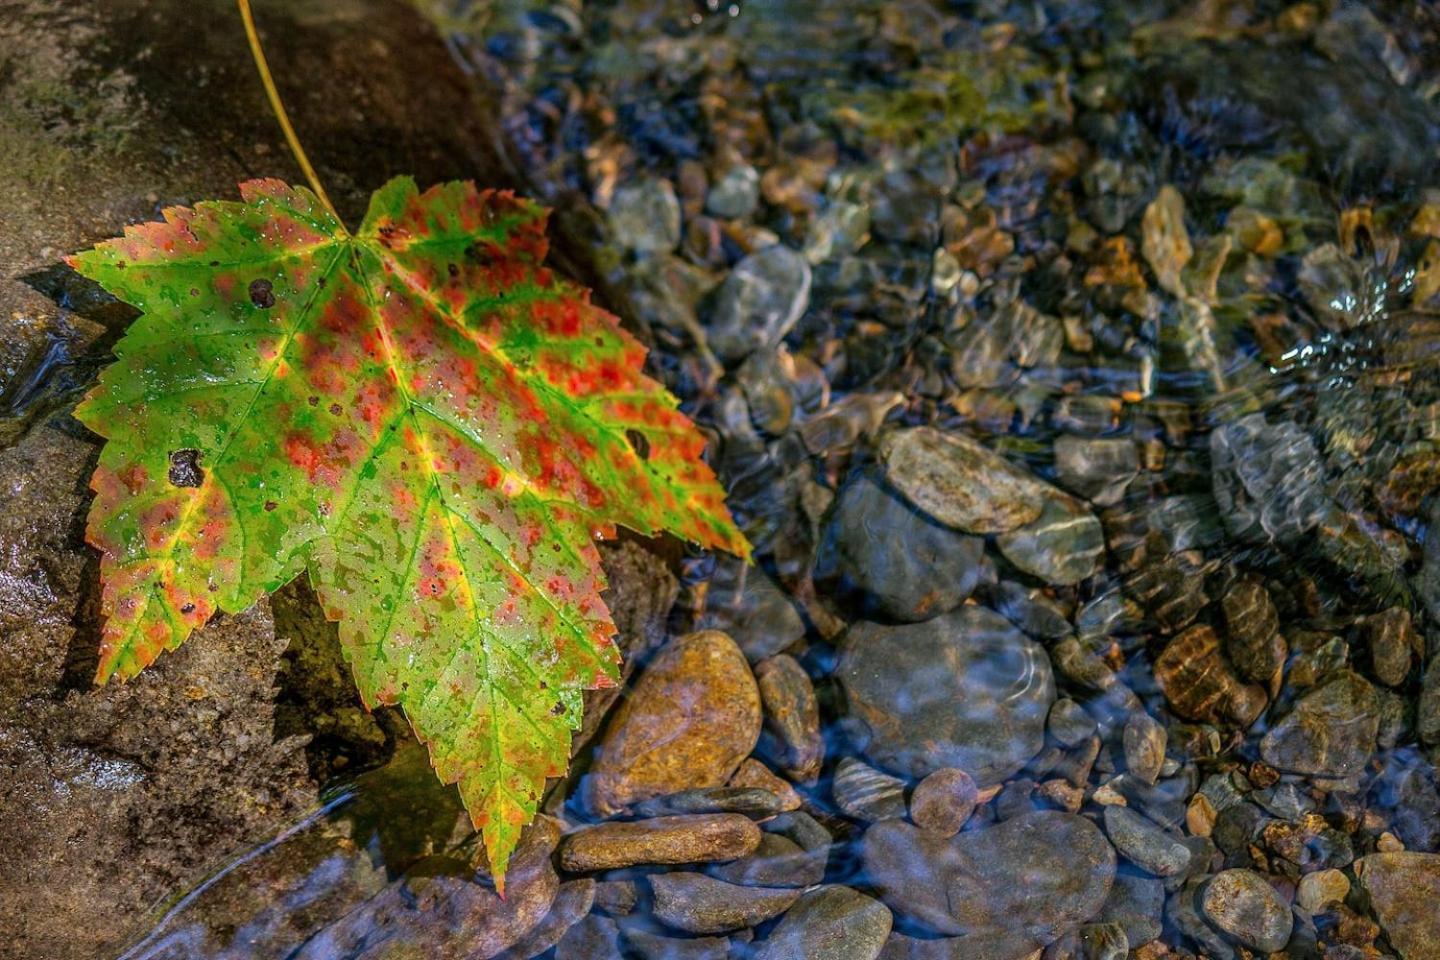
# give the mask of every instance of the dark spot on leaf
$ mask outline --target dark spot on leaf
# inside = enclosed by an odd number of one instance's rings
[[[200,451],[186,448],[170,452],[168,476],[169,482],[174,486],[184,488],[198,488],[203,484],[204,474],[199,464],[201,455]]]
[[[327,284],[326,278],[322,277],[318,279],[317,284],[319,288],[325,288]]]
[[[194,612],[195,608],[195,603],[188,602],[180,607],[180,612],[183,614],[189,614]]]
[[[272,283],[268,280],[261,278],[251,282],[248,289],[251,302],[258,308],[265,309],[273,307],[276,301]]]
[[[332,403],[328,409],[332,415],[339,416],[342,412],[342,407],[337,403]]]
[[[597,347],[604,347],[604,339],[602,335],[597,335],[594,339],[594,345]]]
[[[219,586],[213,582],[208,582],[207,588],[210,593],[218,592]]]
[[[277,503],[274,501],[267,501],[263,505],[263,509],[267,512],[271,512],[277,508]]]
[[[483,248],[478,244],[471,244],[465,249],[464,253],[465,259],[473,264],[480,266],[485,266],[491,262],[491,258]]]
[[[210,267],[217,267],[221,264],[219,260],[212,260],[208,263]]]
[[[457,265],[453,263],[447,264],[447,269],[449,276],[453,278],[459,276],[459,269]]]
[[[308,404],[313,407],[318,405],[319,401],[319,397],[316,395],[312,395],[307,398]]]
[[[549,713],[553,716],[561,716],[564,712],[564,706],[562,702],[557,701],[551,709]]]
[[[640,431],[633,429],[626,430],[626,438],[638,457],[642,460],[648,460],[650,452],[650,445],[648,439]]]
[[[194,297],[198,297],[200,293],[199,288],[191,287],[189,296]]]
[[[127,265],[126,261],[121,260],[116,262],[115,267],[118,269],[126,269]]]

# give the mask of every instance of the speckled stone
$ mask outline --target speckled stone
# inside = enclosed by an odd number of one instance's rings
[[[1403,960],[1440,960],[1440,898],[1440,854],[1413,852],[1373,853],[1356,861],[1354,869],[1359,886],[1369,897],[1376,916],[1387,938]]]
[[[766,939],[757,945],[753,954],[754,960],[874,960],[879,954],[891,930],[892,914],[884,904],[847,886],[824,886],[806,893],[787,912],[779,924]]]
[[[1206,918],[1218,928],[1249,948],[1265,954],[1284,949],[1292,930],[1291,911],[1262,875],[1247,869],[1231,869],[1222,871],[1209,880],[1201,890],[1200,906]]]
[[[582,829],[565,837],[560,847],[560,865],[571,873],[614,869],[641,864],[683,864],[732,860],[753,853],[761,841],[761,830],[748,817],[733,813],[670,816],[627,822],[609,822]]]
[[[965,771],[956,768],[942,768],[925,777],[913,790],[910,802],[910,818],[921,829],[951,837],[959,831],[976,807],[978,790],[973,780]]]
[[[697,934],[716,934],[754,926],[782,913],[799,898],[800,890],[743,886],[727,883],[701,874],[677,872],[652,876],[650,882],[654,895],[655,917],[674,929]]]

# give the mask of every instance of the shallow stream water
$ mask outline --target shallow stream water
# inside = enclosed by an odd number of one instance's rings
[[[452,794],[432,783],[414,746],[360,777],[338,777],[329,804],[170,899],[125,958],[791,958],[969,960],[1159,957],[1440,958],[1440,267],[1440,17],[1425,3],[1138,2],[615,2],[419,0],[466,71],[493,92],[506,154],[539,200],[593,207],[597,231],[567,238],[601,280],[607,303],[652,344],[651,365],[713,439],[710,454],[758,563],[663,547],[681,581],[663,642],[643,652],[623,696],[521,847],[507,900],[496,897]],[[73,367],[58,345],[0,399],[18,417]]]

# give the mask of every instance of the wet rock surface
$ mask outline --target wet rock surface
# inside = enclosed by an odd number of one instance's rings
[[[546,917],[561,885],[550,859],[560,835],[559,823],[542,816],[523,833],[507,874],[506,896],[502,899],[491,883],[463,862],[440,856],[419,862],[403,877],[306,942],[294,955],[299,960],[380,958],[408,953],[413,955],[456,954],[488,960],[519,941]]]
[[[705,631],[672,640],[644,670],[631,694],[612,715],[596,750],[596,759],[585,781],[589,806],[598,813],[613,813],[626,805],[683,789],[723,785],[758,741],[761,723],[760,695],[746,658],[732,639],[717,631]]]
[[[1368,855],[1355,863],[1355,874],[1372,903],[1376,917],[1386,937],[1404,960],[1428,960],[1440,954],[1440,921],[1434,909],[1435,898],[1440,895],[1440,854],[1415,852],[1389,852]]]
[[[910,776],[922,776],[946,766],[963,769],[982,787],[999,782],[1020,768],[1043,744],[1045,719],[1054,698],[1054,685],[1047,654],[996,613],[976,607],[967,608],[917,625],[893,627],[863,622],[852,627],[844,639],[838,673],[852,717],[860,723],[865,755],[880,766]]]
[[[711,934],[743,929],[760,923],[782,913],[795,903],[800,894],[798,890],[735,885],[699,874],[680,872],[653,876],[649,881],[654,895],[655,917],[674,929],[696,934]]]
[[[344,935],[345,951],[453,951],[478,930],[516,936],[502,957],[872,956],[937,960],[1230,956],[1431,957],[1440,731],[1440,429],[1440,203],[1433,174],[1437,27],[1420,8],[1347,4],[1048,4],[1043,18],[1008,4],[775,2],[718,9],[630,0],[609,4],[309,3],[256,11],[297,124],[346,216],[390,173],[514,185],[554,206],[555,267],[586,282],[651,349],[650,367],[700,425],[757,563],[631,539],[606,558],[626,663],[620,686],[590,695],[571,775],[545,799],[572,842],[610,835],[609,860],[555,858],[551,908],[496,902],[452,793],[396,790],[429,777],[396,717],[359,710],[339,652],[300,588],[210,629],[129,686],[89,692],[95,578],[79,536],[92,443],[64,417],[131,314],[68,276],[59,257],[169,203],[232,194],[235,179],[291,172],[232,24],[173,30],[195,11],[119,4],[70,11],[18,0],[0,21],[16,69],[0,72],[0,262],[17,266],[0,280],[0,490],[0,661],[0,746],[21,776],[0,787],[0,827],[23,855],[0,860],[5,946],[23,959],[102,956],[127,934],[89,919],[130,916],[202,876],[217,853],[241,858],[154,933],[144,957],[282,957]],[[378,762],[326,810],[247,859],[241,851],[316,800],[321,785]],[[729,634],[693,659],[672,653],[697,629]]]
[[[680,864],[738,859],[754,852],[761,839],[760,829],[749,818],[736,814],[722,814],[664,817],[637,821],[606,823],[583,829],[566,837],[560,849],[560,865],[571,872],[601,871],[643,864]]]
[[[1115,870],[1115,853],[1098,829],[1086,819],[1060,813],[1035,811],[984,829],[968,831],[948,839],[927,833],[899,820],[873,826],[866,834],[863,854],[868,874],[887,904],[899,914],[930,932],[955,939],[954,947],[982,956],[1020,956],[1046,945],[1097,912],[1109,892]]]

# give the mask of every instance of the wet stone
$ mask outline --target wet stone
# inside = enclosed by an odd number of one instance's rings
[[[1268,424],[1263,414],[1250,414],[1213,431],[1210,438],[1214,496],[1227,527],[1237,538],[1292,543],[1319,524],[1330,507],[1323,489],[1322,460],[1311,436],[1293,423]]]
[[[1096,733],[1096,723],[1080,704],[1070,698],[1063,698],[1056,701],[1049,713],[1047,721],[1047,729],[1052,737],[1065,748],[1078,747]]]
[[[1073,628],[1062,607],[1038,588],[1028,588],[1014,581],[1002,581],[993,588],[990,605],[1004,615],[1029,636],[1043,640],[1055,640],[1069,635]]]
[[[1146,712],[1135,712],[1127,722],[1123,730],[1123,749],[1127,772],[1146,784],[1154,785],[1158,779],[1164,762],[1167,735],[1164,727]]]
[[[1078,938],[1080,949],[1080,957],[1084,960],[1125,960],[1131,950],[1125,929],[1119,923],[1093,923],[1082,925],[1079,930]]]
[[[1344,902],[1350,891],[1351,885],[1344,872],[1338,869],[1330,868],[1306,874],[1301,877],[1298,885],[1296,899],[1297,903],[1304,912],[1313,916],[1321,912],[1329,903]]]
[[[679,245],[681,225],[681,208],[673,186],[668,180],[647,178],[616,189],[608,213],[616,241],[627,249],[642,253],[664,252],[673,250]]]
[[[640,929],[628,929],[623,933],[626,944],[639,960],[728,960],[731,944],[729,938],[712,936],[688,938],[668,937]]]
[[[1113,431],[1120,426],[1123,405],[1117,398],[1093,395],[1067,395],[1059,399],[1052,415],[1052,423],[1059,430],[1082,435],[1099,435]]]
[[[997,613],[969,605],[925,623],[893,626],[863,621],[851,627],[842,640],[837,676],[845,692],[851,722],[868,759],[882,768],[919,778],[946,766],[964,769],[981,787],[997,783],[1016,772],[1043,747],[1045,719],[1055,695],[1047,654]]]
[[[1100,506],[1108,506],[1119,502],[1129,484],[1138,474],[1139,462],[1136,445],[1132,440],[1121,438],[1108,439],[1063,435],[1055,439],[1054,448],[1056,473],[1059,484],[1071,492]]]
[[[632,880],[602,880],[595,883],[594,908],[611,916],[627,916],[633,912],[638,902],[639,896],[636,882]]]
[[[980,829],[945,838],[921,830],[903,821],[889,821],[871,827],[864,836],[862,851],[866,872],[886,903],[899,914],[947,939],[935,948],[937,957],[1020,957],[1038,949],[1097,914],[1108,894],[1115,874],[1115,853],[1098,829],[1085,818],[1057,812],[1032,812]]]
[[[1209,602],[1203,574],[1193,553],[1176,553],[1147,564],[1128,578],[1125,583],[1125,592],[1137,602],[1164,633],[1174,633],[1189,625]]]
[[[1103,560],[1105,547],[1103,531],[1099,520],[1079,502],[1053,493],[1045,500],[1041,514],[1034,521],[998,536],[996,543],[1003,556],[1018,568],[1050,584],[1073,585],[1094,574]]]
[[[1158,877],[1169,877],[1183,872],[1190,863],[1190,851],[1181,841],[1150,820],[1124,806],[1111,805],[1104,808],[1104,822],[1107,835],[1118,851],[1137,866]]]
[[[837,765],[832,784],[832,792],[837,806],[848,816],[867,822],[876,822],[904,817],[906,810],[904,781],[875,769],[851,757],[846,757]]]
[[[1160,937],[1163,929],[1163,911],[1165,900],[1164,882],[1158,878],[1131,871],[1127,868],[1118,872],[1110,893],[1099,915],[1101,921],[1117,923],[1123,928],[1131,948],[1137,948]]]
[[[849,887],[843,886],[824,886],[806,893],[786,913],[777,927],[753,949],[753,960],[874,960],[880,953],[892,927],[892,914],[884,904]]]
[[[795,811],[777,817],[767,822],[763,828],[768,832],[773,832],[790,840],[808,852],[828,849],[834,838],[828,829],[804,811]]]
[[[554,960],[610,960],[621,955],[619,927],[616,922],[608,917],[593,913],[583,918],[568,929],[555,947]]]
[[[913,790],[910,802],[910,818],[919,828],[945,836],[952,836],[960,830],[975,809],[978,791],[972,778],[962,770],[955,768],[943,768],[930,774],[920,781]]]
[[[812,781],[820,771],[824,746],[814,688],[808,675],[794,658],[782,654],[756,665],[755,673],[764,712],[765,726],[760,745],[762,754],[772,755],[787,775],[798,782]]]
[[[1263,953],[1271,953],[1283,949],[1289,940],[1292,929],[1292,919],[1290,909],[1262,875],[1247,869],[1229,869],[1221,872],[1206,882],[1201,892],[1200,906],[1207,920],[1245,946]]]
[[[672,640],[643,671],[630,694],[612,714],[598,748],[596,760],[584,782],[588,806],[598,814],[610,815],[633,803],[687,789],[722,786],[757,743],[762,722],[758,687],[742,652],[728,636],[717,631],[703,631]]]
[[[582,878],[561,883],[549,911],[541,921],[518,942],[497,956],[496,960],[530,960],[556,945],[569,929],[589,913],[594,902],[596,883],[592,878]]]
[[[774,245],[750,254],[738,263],[721,286],[708,327],[709,343],[717,356],[726,361],[738,361],[756,350],[777,346],[803,314],[809,302],[811,279],[810,266],[800,254],[782,245]]]
[[[676,814],[736,813],[755,819],[763,819],[781,812],[783,805],[781,798],[772,790],[759,787],[736,786],[732,777],[729,786],[691,789],[645,801],[633,807],[635,813],[644,817],[657,817]]]
[[[717,934],[757,925],[787,910],[799,897],[799,890],[740,886],[695,873],[679,872],[652,876],[649,881],[654,895],[654,915],[662,922],[675,929],[698,934]]]
[[[1252,580],[1239,580],[1224,593],[1221,604],[1226,626],[1226,651],[1240,676],[1256,683],[1268,683],[1283,664],[1287,653],[1284,641],[1280,635],[1278,614],[1267,590]]]
[[[821,564],[832,563],[844,586],[861,592],[868,602],[889,618],[911,621],[927,619],[955,608],[972,593],[980,576],[983,541],[935,522],[866,474],[860,474],[848,482],[838,497],[821,550]]]
[[[1314,776],[1340,779],[1359,773],[1365,766],[1375,749],[1380,720],[1377,713],[1374,688],[1360,676],[1347,671],[1299,700],[1291,712],[1273,726],[1260,741],[1260,753],[1265,762],[1279,770]]]
[[[1221,652],[1217,635],[1208,625],[1194,625],[1173,639],[1156,659],[1153,673],[1174,712],[1187,719],[1214,723],[1227,722],[1247,729],[1264,709],[1267,697],[1262,687],[1242,682]]]
[[[752,758],[746,758],[729,780],[729,787],[760,790],[773,795],[776,799],[779,812],[797,810],[801,805],[802,801],[799,795],[789,783],[771,771],[762,763]]]
[[[707,598],[707,607],[698,625],[700,629],[715,629],[729,634],[740,647],[749,661],[754,663],[776,654],[793,645],[805,635],[805,626],[796,608],[775,583],[756,567],[740,564],[733,568],[736,583],[727,584],[728,589],[723,589],[719,583],[712,583],[712,595]]]
[[[1409,673],[1413,654],[1421,652],[1421,641],[1413,625],[1410,613],[1402,607],[1394,607],[1364,619],[1361,624],[1361,630],[1369,650],[1371,667],[1376,678],[1385,685],[1395,687],[1402,685]]]
[[[879,451],[887,483],[922,510],[940,522],[961,531],[976,534],[1004,533],[1036,519],[1041,513],[1049,487],[1009,461],[966,436],[943,432],[927,426],[891,432],[881,440]]]
[[[640,864],[679,864],[731,860],[751,854],[760,843],[761,831],[749,818],[738,814],[724,813],[687,816],[671,816],[637,821],[604,823],[569,834],[560,845],[560,864],[569,873],[614,869]]]
[[[743,164],[731,168],[721,175],[711,187],[706,197],[706,210],[714,216],[726,219],[734,219],[749,216],[757,206],[759,198],[759,176],[754,167]]]
[[[501,898],[485,875],[456,871],[463,865],[442,856],[428,858],[411,867],[408,873],[307,941],[295,955],[295,960],[375,960],[408,952],[417,955],[465,956],[485,960],[496,956],[533,930],[549,911],[561,885],[550,860],[561,830],[557,821],[542,815],[526,828],[508,866],[505,899]]]
[[[778,834],[766,832],[752,855],[707,870],[710,875],[730,883],[746,886],[779,887],[805,887],[823,881],[828,858],[828,845],[812,851],[801,848],[797,843]]]
[[[1434,908],[1440,900],[1440,854],[1404,851],[1372,854],[1355,861],[1355,873],[1359,887],[1369,898],[1376,917],[1387,939],[1403,960],[1435,960],[1440,957],[1440,912]]]

